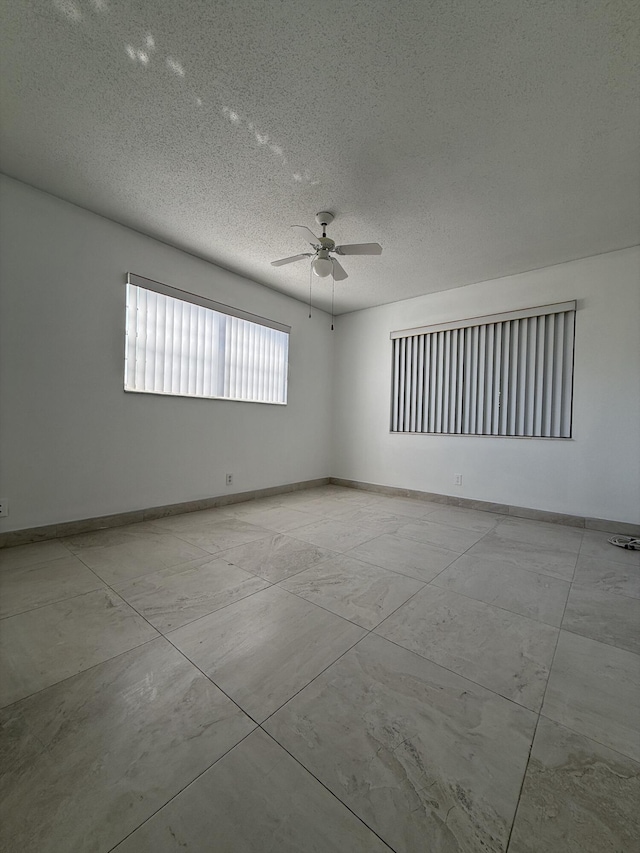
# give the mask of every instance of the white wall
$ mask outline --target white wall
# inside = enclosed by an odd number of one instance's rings
[[[331,334],[327,315],[317,311],[309,321],[305,305],[11,179],[0,177],[0,496],[10,502],[10,516],[0,520],[0,531],[16,529],[273,486],[331,475],[374,483],[637,523],[640,517],[640,247],[341,316]],[[389,434],[391,330],[567,300],[578,299],[574,401],[574,440],[568,441]],[[131,394],[123,392],[124,272],[130,270],[291,325],[289,406],[285,407]],[[463,487],[453,487],[453,472],[463,473]],[[234,487],[225,487],[224,473],[234,472]]]
[[[5,531],[280,485],[330,475],[330,407],[332,335],[328,316],[318,310],[309,321],[306,305],[15,181],[2,177],[0,185],[0,496],[9,501],[10,515],[0,521],[0,530]],[[123,392],[124,318],[124,280],[128,270],[291,325],[289,403],[287,407],[133,394]],[[234,473],[234,487],[225,487],[225,473]]]
[[[337,328],[333,476],[349,479],[566,513],[633,522],[640,522],[640,247],[636,247],[341,316]],[[573,441],[462,436],[402,435],[389,433],[391,365],[390,331],[569,300],[578,299],[575,357]],[[453,473],[463,473],[463,487],[453,487]]]

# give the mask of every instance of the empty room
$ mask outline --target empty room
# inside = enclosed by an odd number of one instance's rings
[[[0,63],[0,850],[19,853],[639,853],[640,835],[640,6],[627,0],[448,2],[166,2],[144,0],[1,0]]]

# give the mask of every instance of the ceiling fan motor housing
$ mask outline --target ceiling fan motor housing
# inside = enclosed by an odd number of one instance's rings
[[[315,217],[317,223],[322,226],[327,226],[331,224],[334,220],[334,215],[330,212],[326,211],[322,211],[317,213]]]

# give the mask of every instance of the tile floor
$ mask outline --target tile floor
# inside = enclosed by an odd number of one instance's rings
[[[640,554],[608,546],[606,534],[329,486],[246,503],[0,551],[1,850],[41,853],[320,852],[405,853],[636,853],[640,848]]]

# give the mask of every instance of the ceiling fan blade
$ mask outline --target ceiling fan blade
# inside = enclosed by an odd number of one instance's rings
[[[334,258],[332,258],[333,268],[333,277],[335,281],[345,280],[348,276],[347,273],[338,261]]]
[[[382,252],[382,247],[377,243],[363,243],[359,244],[349,244],[337,246],[335,248],[336,253],[343,255],[380,255]]]
[[[271,265],[275,266],[279,266],[295,262],[301,260],[305,258],[311,257],[311,253],[303,253],[296,255],[281,259],[271,262]]]
[[[319,245],[319,239],[305,226],[298,225],[294,225],[290,227],[295,230],[304,240],[308,241],[311,245],[315,247]]]

